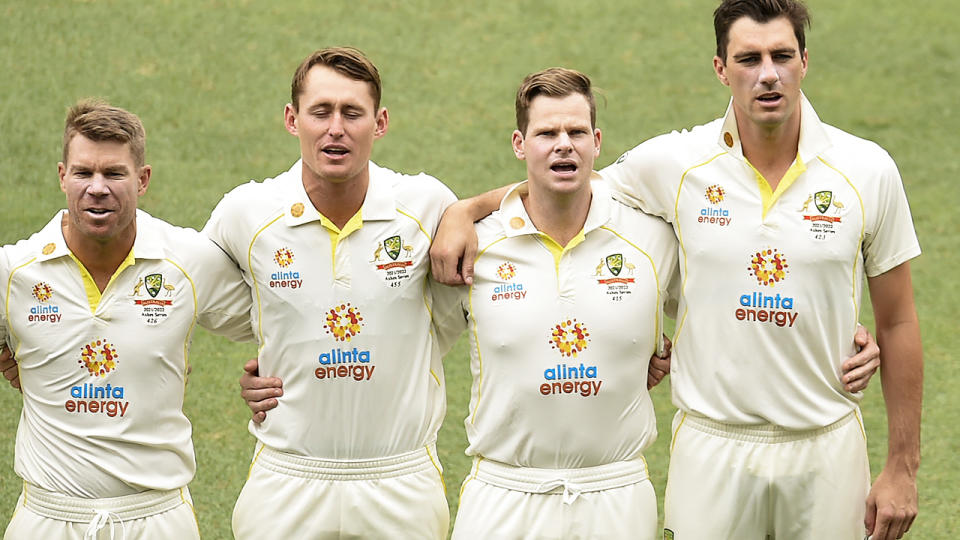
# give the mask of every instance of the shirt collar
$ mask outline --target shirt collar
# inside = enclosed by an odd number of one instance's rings
[[[289,170],[278,176],[276,180],[280,182],[279,189],[285,189],[284,201],[285,223],[290,227],[321,220],[321,214],[313,205],[308,196],[303,185],[302,176],[302,160],[298,160]],[[361,214],[363,221],[391,220],[397,216],[397,206],[389,176],[394,173],[371,162],[369,164],[369,183],[361,209]]]
[[[62,221],[68,210],[62,209],[37,233],[38,248],[37,261],[41,262],[71,255],[63,235]],[[136,258],[147,259],[161,259],[165,258],[164,244],[160,240],[159,234],[152,222],[154,218],[144,211],[137,209],[136,214],[136,220],[137,226],[133,252]]]
[[[528,214],[520,197],[528,192],[527,180],[512,187],[502,199],[498,219],[507,237],[512,237],[530,234],[540,234]],[[611,199],[609,189],[602,180],[590,181],[592,193],[591,203],[583,229],[584,234],[588,234],[593,230],[607,223],[610,218],[610,209]]]
[[[798,154],[804,163],[808,163],[830,147],[831,143],[823,124],[805,95],[801,91],[801,111],[800,134],[798,148]],[[742,147],[733,106],[733,100],[731,97],[721,128],[717,144],[725,151],[740,159],[744,159]]]

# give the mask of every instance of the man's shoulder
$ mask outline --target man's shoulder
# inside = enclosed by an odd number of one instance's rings
[[[10,268],[14,268],[28,262],[32,259],[46,255],[63,243],[63,238],[59,230],[59,220],[63,213],[58,213],[40,230],[23,239],[19,240],[12,244],[2,246],[3,258]]]
[[[664,241],[671,242],[675,241],[676,235],[671,225],[661,218],[646,213],[631,205],[627,204],[611,194],[609,225],[630,242],[636,244],[649,243],[654,240],[658,242]]]
[[[206,235],[192,228],[177,226],[159,218],[154,217],[144,212],[138,212],[138,240],[157,244],[149,247],[162,249],[166,258],[180,265],[196,267],[205,264],[212,256],[216,256],[219,249]]]
[[[863,138],[831,125],[823,124],[824,129],[830,138],[831,147],[824,153],[835,159],[862,162],[864,166],[879,161],[885,165],[887,161],[893,162],[887,151],[877,143],[871,140]]]
[[[723,151],[718,145],[723,119],[717,119],[705,124],[659,134],[643,141],[631,149],[623,153],[610,167],[611,169],[630,160],[637,161],[646,166],[665,166],[669,164],[682,167],[687,167],[700,162]]]
[[[410,175],[390,169],[371,162],[370,167],[371,177],[376,178],[378,185],[390,188],[398,203],[404,206],[415,207],[438,204],[449,205],[457,198],[446,185],[438,179],[424,172]]]

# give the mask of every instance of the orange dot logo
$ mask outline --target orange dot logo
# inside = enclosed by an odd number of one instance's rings
[[[79,363],[92,377],[105,377],[107,374],[116,369],[118,361],[118,354],[113,344],[109,343],[102,339],[99,339],[84,346],[81,351],[81,356]]]
[[[45,302],[49,300],[52,296],[53,292],[52,288],[44,282],[40,282],[35,285],[32,290],[32,294],[37,301],[41,302]]]
[[[509,280],[516,276],[516,268],[514,264],[510,262],[506,262],[497,267],[497,273],[499,277],[505,280]]]
[[[725,193],[724,189],[719,185],[715,184],[706,188],[705,197],[711,204],[718,204],[724,200]]]
[[[572,319],[556,324],[551,330],[550,342],[551,348],[558,350],[562,356],[571,357],[575,357],[587,347],[589,340],[589,333],[584,324]]]
[[[284,247],[277,250],[274,255],[274,260],[279,266],[283,268],[287,267],[292,263],[294,259],[294,255],[292,251],[288,248]]]
[[[325,329],[327,333],[332,335],[337,341],[349,341],[359,333],[363,323],[363,318],[358,309],[347,303],[332,308],[327,312],[325,320]]]
[[[770,248],[756,252],[752,256],[748,270],[758,281],[762,285],[772,287],[777,283],[784,280],[788,271],[788,264],[785,256],[776,249]]]

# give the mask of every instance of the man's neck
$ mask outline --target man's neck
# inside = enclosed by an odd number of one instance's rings
[[[302,181],[306,192],[313,206],[324,216],[340,229],[359,211],[364,201],[369,184],[369,174],[368,169],[364,169],[362,173],[353,178],[340,182],[335,182],[316,176],[304,163],[302,174]]]
[[[537,229],[551,238],[561,246],[565,246],[582,231],[589,211],[592,198],[592,192],[588,184],[585,190],[572,194],[562,195],[530,189],[525,195],[521,194],[521,198],[528,215]]]
[[[746,122],[742,125],[738,117],[737,124],[744,156],[768,182],[772,190],[776,190],[781,179],[797,158],[800,132],[800,113],[799,109],[783,124],[773,127],[769,129]]]
[[[130,252],[133,247],[136,236],[135,220],[128,229],[109,239],[102,241],[86,237],[76,233],[69,225],[69,216],[65,213],[61,225],[64,238],[68,248],[90,274],[102,294],[111,278]]]

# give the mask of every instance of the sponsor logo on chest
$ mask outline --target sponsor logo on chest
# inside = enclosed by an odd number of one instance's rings
[[[315,368],[314,373],[315,378],[322,380],[351,379],[358,382],[371,380],[375,369],[372,351],[353,347],[351,348],[333,348],[328,351],[321,352],[318,356],[319,367]],[[359,309],[349,303],[342,303],[327,310],[324,319],[324,331],[337,342],[346,344],[361,333],[364,326],[364,319]]]
[[[552,365],[544,370],[543,375],[544,381],[539,384],[538,392],[543,396],[578,395],[582,397],[597,396],[602,385],[602,381],[599,377],[598,366],[580,362],[579,365],[565,363]],[[552,349],[556,350],[564,360],[574,358],[588,348],[590,341],[590,334],[585,324],[574,319],[568,319],[556,324],[550,328],[549,343]]]
[[[51,285],[44,282],[38,282],[31,288],[31,295],[37,303],[31,306],[28,311],[26,319],[28,323],[32,325],[39,324],[57,324],[61,322],[62,316],[60,306],[52,302],[54,295],[54,291]]]
[[[64,403],[64,408],[68,413],[83,414],[102,414],[108,417],[124,417],[129,407],[129,402],[125,397],[125,387],[110,384],[85,383],[71,387],[69,397]],[[115,345],[103,337],[92,341],[82,347],[78,359],[79,368],[96,380],[102,380],[118,370],[120,363],[120,355]]]
[[[495,303],[499,303],[524,300],[527,295],[527,291],[523,283],[517,278],[518,274],[518,268],[516,264],[510,261],[505,261],[496,268],[496,275],[505,282],[499,283],[495,285],[491,294],[491,302]]]
[[[721,205],[725,198],[726,192],[724,188],[718,184],[714,184],[706,187],[704,197],[709,204],[700,209],[699,215],[696,222],[703,225],[723,227],[731,225],[733,216],[730,210]]]
[[[789,277],[789,266],[786,256],[777,249],[769,247],[750,254],[747,271],[764,290],[745,292],[739,295],[734,313],[736,320],[751,323],[773,324],[779,327],[793,328],[799,315],[795,307],[795,301],[793,297],[781,295],[781,293],[772,291]]]
[[[266,285],[273,289],[289,289],[293,290],[302,288],[303,284],[303,280],[300,272],[292,268],[295,260],[294,252],[289,247],[281,247],[276,250],[273,255],[273,261],[277,269],[270,274],[270,278]]]

